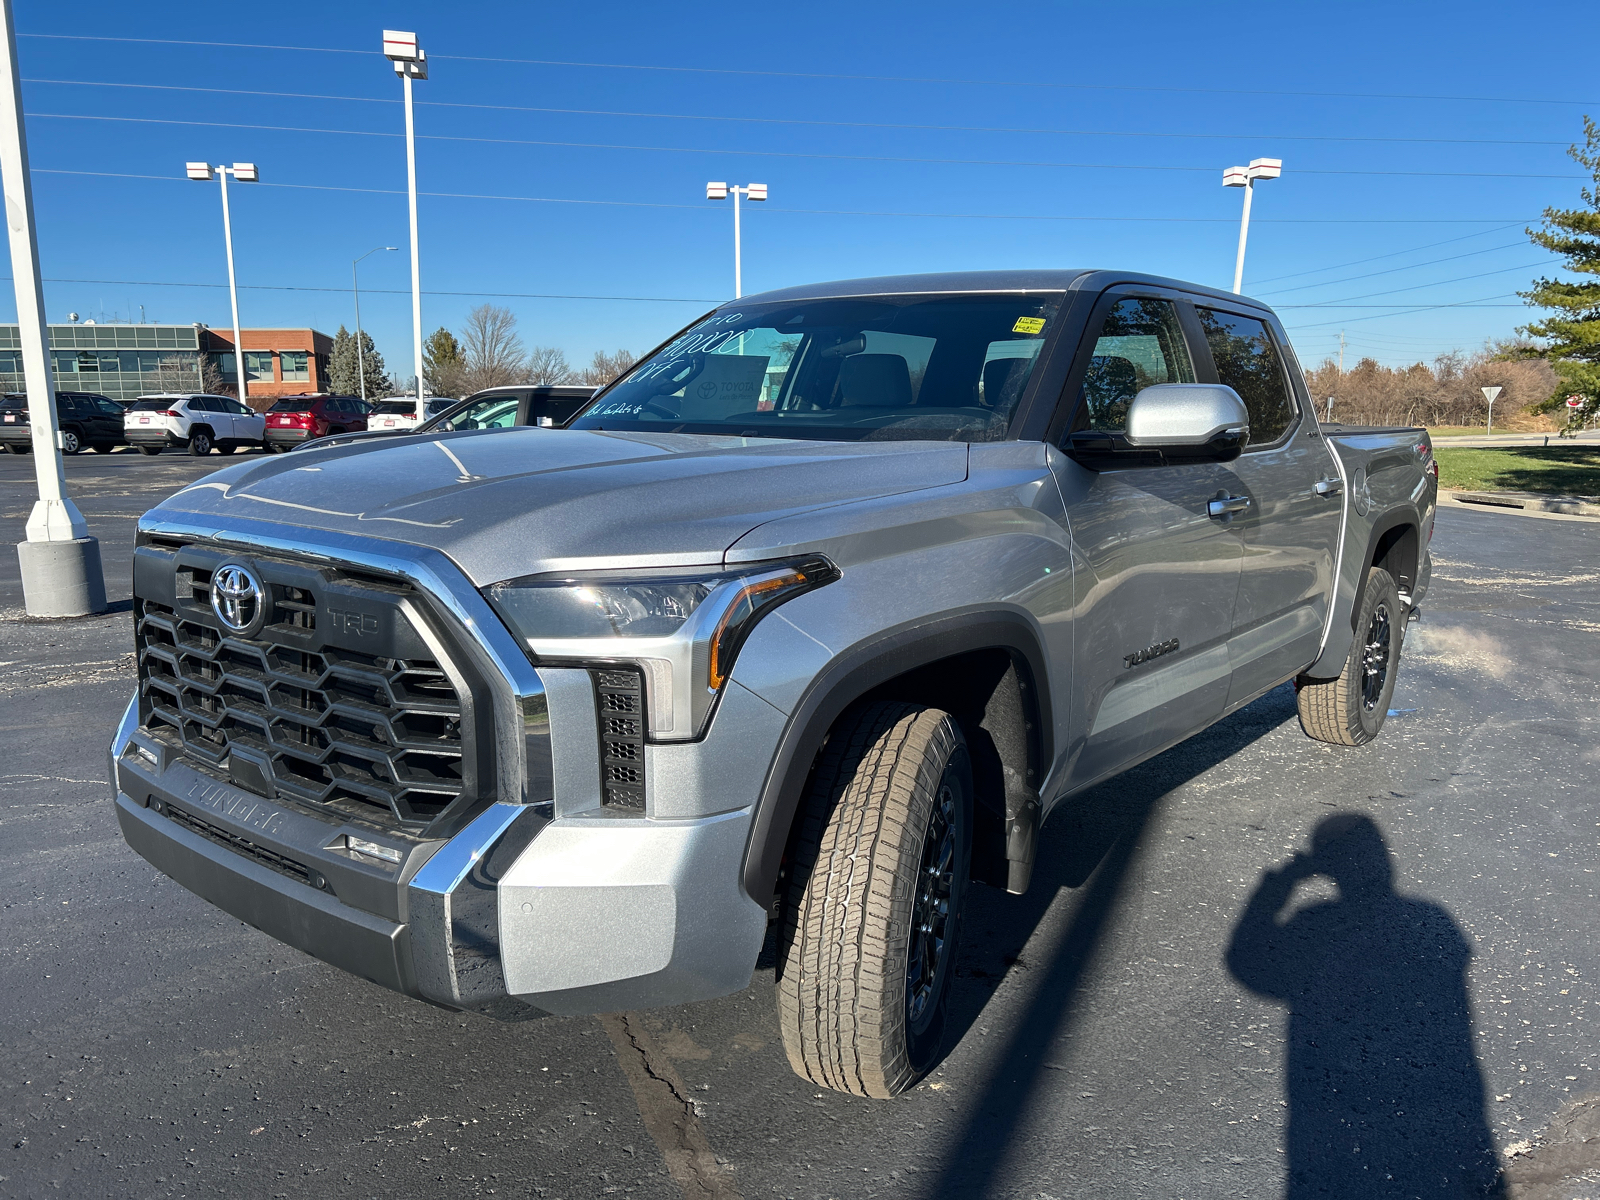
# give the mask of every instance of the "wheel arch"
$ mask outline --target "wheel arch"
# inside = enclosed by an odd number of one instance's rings
[[[886,631],[839,654],[814,678],[790,714],[755,806],[741,875],[745,892],[765,907],[771,903],[811,769],[829,733],[841,715],[856,702],[873,699],[902,699],[947,708],[962,726],[972,755],[979,813],[973,875],[1007,887],[1007,848],[1013,816],[1022,821],[1029,866],[1038,814],[1037,788],[1052,754],[1049,679],[1042,643],[1030,617],[1019,611],[987,607],[944,614]]]
[[[1364,593],[1368,577],[1374,566],[1387,570],[1394,579],[1403,598],[1411,596],[1415,588],[1421,563],[1420,523],[1412,513],[1400,512],[1389,516],[1375,526],[1370,535],[1364,564],[1357,582],[1355,603],[1351,605],[1350,622],[1353,632],[1359,619],[1360,598]]]

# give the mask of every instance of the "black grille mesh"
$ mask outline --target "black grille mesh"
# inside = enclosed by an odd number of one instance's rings
[[[642,673],[635,669],[599,669],[592,672],[596,693],[601,755],[600,765],[602,800],[605,806],[643,812],[646,805],[644,750],[646,729],[645,700]]]
[[[201,618],[146,599],[136,601],[136,645],[147,727],[204,771],[249,788],[251,776],[233,756],[250,764],[278,795],[381,824],[418,828],[460,797],[463,785],[462,706],[452,682],[436,661],[378,656],[330,646],[312,651],[273,637],[275,627],[296,632],[315,626],[316,598],[304,588],[283,588],[274,602],[277,609],[258,638],[225,637]],[[200,593],[202,579],[179,577]]]

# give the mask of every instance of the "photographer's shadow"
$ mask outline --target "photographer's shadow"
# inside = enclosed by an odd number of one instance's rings
[[[1309,1197],[1503,1197],[1505,1193],[1484,1108],[1484,1088],[1474,1050],[1466,976],[1471,949],[1449,914],[1437,904],[1394,892],[1389,850],[1377,825],[1367,816],[1347,813],[1326,817],[1314,830],[1310,855],[1299,853],[1284,867],[1266,871],[1237,926],[1226,956],[1229,969],[1244,986],[1289,1007],[1285,1088],[1288,1108],[1286,1196],[1291,1200]],[[1303,907],[1281,924],[1278,919],[1297,883],[1320,873],[1336,881],[1340,898]]]

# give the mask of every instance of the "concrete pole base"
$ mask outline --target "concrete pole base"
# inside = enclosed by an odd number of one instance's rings
[[[70,541],[44,542],[23,541],[17,545],[26,611],[31,617],[73,617],[105,612],[107,604],[98,540],[91,536]]]

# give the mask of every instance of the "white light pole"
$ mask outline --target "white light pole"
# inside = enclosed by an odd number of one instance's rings
[[[4,39],[0,85],[0,176],[3,186],[21,346],[39,496],[26,523],[26,540],[17,545],[26,612],[35,616],[79,616],[106,610],[105,589],[97,539],[89,535],[83,515],[67,496],[55,408],[55,380],[49,357],[22,105],[11,0],[0,0]]]
[[[386,246],[379,246],[352,260],[353,291],[355,306],[356,336],[356,351],[358,362],[358,376],[361,399],[365,400],[364,355],[359,307],[359,290],[357,270],[357,264],[371,254],[380,251],[396,251],[398,247]]]
[[[752,201],[765,201],[769,198],[767,184],[753,183],[743,187],[731,186],[724,182],[708,182],[706,189],[706,198],[710,200],[724,200],[731,194],[734,200],[733,210],[734,218],[735,298],[742,298],[742,256],[740,214],[740,197],[744,196]]]
[[[1281,176],[1282,159],[1259,158],[1251,161],[1248,167],[1232,167],[1224,170],[1224,187],[1241,187],[1245,189],[1233,286],[1233,292],[1238,295],[1241,291],[1254,181],[1265,179],[1274,179]]]
[[[188,179],[196,181],[209,181],[215,172],[220,184],[235,351],[236,377],[240,402],[247,402],[248,387],[239,316],[227,186],[227,178],[231,174],[240,182],[258,182],[259,176],[256,165],[251,163],[212,166],[204,162],[186,162],[186,172]]]
[[[403,83],[406,136],[413,316],[414,364],[416,383],[416,417],[419,423],[424,419],[423,344],[420,287],[420,277],[412,83],[414,79],[428,79],[425,55],[414,32],[383,30],[383,52],[392,62]]]
[[[1503,389],[1498,386],[1479,388],[1488,403],[1488,419],[1486,436],[1492,435],[1492,407],[1495,400]]]

